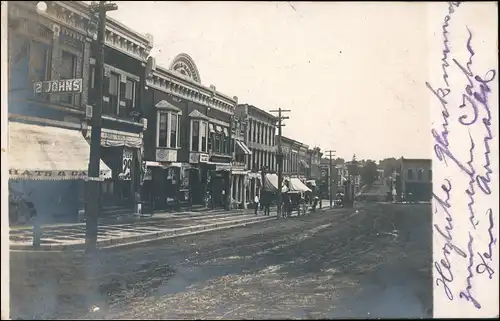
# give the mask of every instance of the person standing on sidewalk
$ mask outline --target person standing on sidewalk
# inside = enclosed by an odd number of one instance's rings
[[[258,212],[258,209],[260,205],[259,203],[259,199],[258,195],[255,195],[254,201],[255,209],[255,213],[257,216]]]

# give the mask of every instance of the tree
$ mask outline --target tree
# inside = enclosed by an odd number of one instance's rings
[[[393,158],[387,158],[380,161],[379,162],[378,168],[383,169],[384,171],[384,175],[385,177],[389,177],[393,172],[394,170],[398,169],[400,165],[399,160],[395,159],[397,158],[391,157]]]
[[[360,171],[359,163],[356,158],[356,155],[353,155],[352,160],[348,163],[347,168],[348,172],[350,176],[355,176],[359,175]]]
[[[364,165],[361,169],[360,173],[363,184],[366,185],[371,186],[378,178],[377,165],[374,161],[370,160],[367,160]]]

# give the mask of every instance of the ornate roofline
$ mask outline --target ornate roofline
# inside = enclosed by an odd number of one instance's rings
[[[277,121],[278,118],[274,115],[264,110],[253,105],[248,104],[244,104],[242,105],[247,105],[249,110],[254,111],[258,113],[267,117],[272,120]]]
[[[193,80],[183,76],[174,71],[157,66],[151,73],[146,82],[147,86],[202,105],[219,110],[233,116],[235,107],[237,104],[237,99],[231,99],[215,90],[215,86],[210,88],[198,83]]]
[[[16,17],[23,17],[31,20],[40,21],[40,17],[46,19],[71,31],[70,35],[80,40],[85,39],[88,41],[96,37],[97,29],[96,22],[91,22],[90,6],[80,1],[53,1],[47,2],[47,11],[39,14],[36,10],[36,1],[14,1],[9,8],[9,14]],[[153,37],[149,35],[143,35],[125,26],[116,20],[108,17],[106,27],[106,44],[107,46],[130,56],[141,61],[145,62],[152,48]]]
[[[188,54],[184,53],[180,53],[173,59],[168,69],[177,72],[193,80],[198,83],[201,83],[201,79],[199,71],[194,61]]]

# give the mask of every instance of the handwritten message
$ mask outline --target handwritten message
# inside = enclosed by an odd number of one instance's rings
[[[494,316],[498,313],[498,156],[496,137],[498,102],[497,62],[491,58],[491,52],[497,50],[495,43],[485,39],[485,23],[481,14],[488,11],[483,7],[470,3],[450,2],[431,7],[433,11],[441,12],[441,24],[438,29],[440,38],[440,47],[432,46],[433,53],[439,51],[439,60],[428,62],[436,72],[430,72],[434,77],[425,84],[431,97],[432,131],[434,156],[433,160],[434,174],[433,188],[434,268],[435,303],[434,317],[467,316]],[[494,308],[492,301],[496,304],[496,312],[486,314],[475,311]],[[491,300],[492,290],[496,289],[496,300]],[[488,9],[496,11],[493,6]]]

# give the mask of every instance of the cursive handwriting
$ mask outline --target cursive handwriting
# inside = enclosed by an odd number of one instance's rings
[[[463,258],[467,257],[466,253],[452,242],[453,238],[451,232],[453,230],[452,217],[450,211],[451,205],[449,201],[450,199],[450,192],[452,188],[451,182],[447,179],[445,179],[445,183],[441,185],[441,190],[445,192],[445,199],[441,198],[433,192],[433,198],[444,212],[445,211],[447,224],[444,229],[447,233],[443,232],[439,225],[435,224],[434,225],[435,230],[444,238],[446,242],[442,249],[443,257],[439,262],[435,261],[434,266],[439,275],[436,279],[436,285],[438,286],[442,284],[446,295],[451,300],[453,300],[453,295],[448,285],[448,283],[452,282],[454,278],[451,269],[451,263],[449,257],[452,250]],[[437,214],[437,207],[433,213]]]
[[[448,36],[448,32],[447,28],[449,27],[449,22],[451,19],[451,15],[455,12],[454,8],[459,6],[461,2],[448,2],[448,14],[444,18],[444,22],[442,26],[443,44],[444,48],[442,52],[443,56],[441,60],[442,64],[441,66],[443,73],[443,80],[449,88],[448,77],[447,68],[450,66],[448,60],[448,55],[450,52],[448,44],[449,43]]]
[[[450,45],[450,25],[451,15],[460,3],[448,3],[448,13],[445,17],[442,27],[443,35],[443,55],[441,61],[442,77],[446,86],[440,88],[432,86],[428,81],[425,85],[440,104],[442,121],[440,127],[434,127],[431,131],[434,141],[434,153],[437,159],[447,167],[454,166],[467,177],[469,183],[465,186],[465,192],[468,198],[467,203],[468,218],[470,225],[469,237],[466,253],[453,239],[452,192],[452,178],[446,178],[440,189],[441,195],[433,194],[434,215],[440,215],[446,220],[444,225],[434,224],[435,235],[442,237],[445,242],[442,248],[442,258],[434,262],[434,267],[437,272],[435,279],[436,286],[442,286],[445,293],[449,300],[455,299],[452,284],[455,278],[450,255],[453,253],[467,261],[467,276],[465,280],[465,286],[459,293],[459,298],[464,299],[472,303],[475,308],[480,309],[481,305],[474,295],[474,276],[485,274],[490,280],[496,271],[491,267],[493,248],[497,241],[492,234],[494,223],[492,209],[487,210],[489,241],[487,251],[482,252],[474,248],[474,235],[470,232],[477,229],[482,218],[477,215],[477,193],[488,196],[492,193],[491,187],[493,172],[491,166],[491,149],[490,145],[493,138],[491,126],[492,116],[488,101],[491,92],[490,83],[496,79],[496,70],[490,69],[482,76],[474,70],[474,61],[478,54],[473,47],[473,31],[465,25],[468,37],[464,46],[469,58],[463,63],[453,57],[451,51],[455,46]],[[450,144],[450,128],[460,130],[460,126],[468,132],[469,140],[467,159],[463,159]],[[450,88],[449,77],[449,68],[455,66],[465,78],[466,84],[462,91]],[[479,125],[483,127],[482,146],[476,143],[476,136],[473,136],[472,125],[475,133]],[[457,98],[461,99],[455,110],[450,102]],[[480,157],[477,149],[484,146],[484,155]],[[467,140],[458,145],[462,152]],[[452,114],[450,110],[458,111],[459,115]],[[458,127],[453,127],[455,120]]]
[[[489,244],[488,245],[488,252],[483,254],[485,255],[484,256],[489,259],[492,260],[492,249],[494,244],[495,246],[497,239],[495,239],[492,232],[494,227],[493,212],[491,208],[486,212],[488,213],[489,225],[488,232],[490,240]]]
[[[474,257],[472,244],[474,239],[470,233],[469,232],[468,253],[469,253],[468,268],[467,266],[468,275],[466,279],[466,283],[467,285],[465,290],[460,292],[458,297],[463,298],[473,303],[473,304],[477,309],[481,309],[481,304],[473,297],[471,293],[472,285],[471,280],[473,279],[474,275],[472,269],[473,264],[474,266]]]

